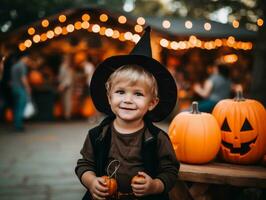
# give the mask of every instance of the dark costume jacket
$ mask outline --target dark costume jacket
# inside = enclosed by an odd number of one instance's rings
[[[149,120],[145,120],[145,124],[148,130],[148,137],[146,137],[144,133],[141,146],[141,154],[143,158],[143,162],[144,168],[146,173],[153,178],[159,178],[163,182],[164,186],[164,192],[160,194],[146,196],[137,199],[150,200],[168,200],[168,194],[169,190],[173,187],[177,179],[178,172],[179,168],[179,163],[176,159],[173,148],[170,147],[171,152],[166,152],[166,154],[158,151],[159,150],[158,145],[164,142],[160,140],[169,140],[168,135],[160,129],[153,125]],[[77,165],[75,171],[80,180],[83,174],[87,171],[94,171],[97,177],[105,175],[105,171],[107,164],[108,156],[111,143],[111,130],[110,125],[114,119],[109,117],[102,121],[100,125],[90,130],[88,134],[83,147],[81,151],[83,158],[78,160]],[[93,169],[90,162],[86,158],[86,142],[90,142],[93,150],[93,156],[95,161]],[[169,161],[168,162],[167,166],[160,167],[160,159]],[[90,195],[88,190],[83,199],[91,199]],[[161,134],[165,136],[159,135]]]

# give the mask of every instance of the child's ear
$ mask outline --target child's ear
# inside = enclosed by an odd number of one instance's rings
[[[148,110],[150,111],[154,109],[157,105],[159,102],[159,98],[157,97],[155,98],[153,98],[150,103]]]

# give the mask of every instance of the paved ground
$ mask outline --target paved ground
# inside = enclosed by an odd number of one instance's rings
[[[85,190],[78,180],[74,173],[74,169],[76,161],[79,157],[79,152],[81,148],[89,127],[85,120],[81,122],[55,123],[29,123],[25,125],[27,129],[25,133],[14,133],[10,127],[5,125],[0,125],[0,200],[62,200],[80,200]],[[167,129],[167,124],[159,124],[163,129]]]

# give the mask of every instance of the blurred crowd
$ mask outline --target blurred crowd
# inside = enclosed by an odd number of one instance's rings
[[[17,130],[23,130],[23,110],[27,102],[31,99],[35,104],[37,111],[35,116],[30,119],[43,120],[53,120],[57,119],[66,121],[81,118],[86,118],[92,123],[98,120],[101,116],[94,107],[91,99],[89,87],[91,78],[96,66],[105,58],[115,53],[111,48],[107,51],[96,51],[97,55],[88,49],[79,51],[66,53],[52,53],[45,55],[40,52],[28,54],[19,52],[14,52],[7,50],[1,55],[0,70],[0,112],[1,122],[9,122],[13,121]],[[199,109],[204,112],[211,112],[215,104],[221,99],[234,97],[236,90],[242,90],[247,97],[251,78],[251,59],[247,56],[238,53],[238,61],[235,63],[226,63],[218,52],[214,53],[194,49],[190,51],[179,55],[171,52],[162,52],[161,58],[161,62],[166,65],[176,81],[178,88],[178,101],[177,105],[169,119],[172,119],[177,113],[185,110],[189,110],[192,101],[199,101]]]
[[[71,54],[57,55],[47,60],[37,55],[24,53],[25,52],[6,52],[6,54],[1,56],[0,71],[0,113],[1,121],[4,122],[13,121],[14,127],[16,131],[24,131],[23,121],[25,117],[24,113],[26,105],[29,101],[35,102],[35,106],[37,111],[36,115],[41,115],[41,111],[48,113],[51,109],[53,117],[64,120],[69,120],[79,117],[88,118],[91,123],[97,121],[100,115],[95,109],[90,98],[89,86],[92,75],[95,69],[96,62],[95,59],[84,52],[81,54]],[[49,96],[53,96],[52,103],[48,102]],[[39,101],[41,93],[47,95],[41,97],[43,101]],[[51,107],[47,107],[48,103]]]

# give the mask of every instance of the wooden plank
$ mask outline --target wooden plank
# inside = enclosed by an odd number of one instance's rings
[[[180,180],[178,180],[176,184],[173,188],[169,193],[169,196],[170,200],[193,200],[193,198],[190,193],[188,188],[184,182]]]
[[[238,165],[222,163],[211,163],[203,165],[197,165],[183,164],[182,162],[180,169],[179,176],[181,180],[188,181],[204,183],[225,184],[237,186],[255,187],[262,188],[266,188],[266,168],[259,166],[250,166]]]

